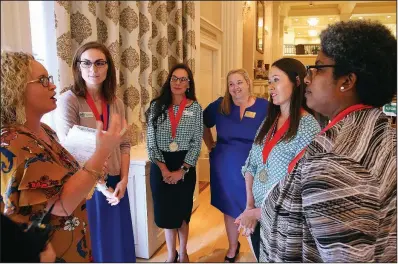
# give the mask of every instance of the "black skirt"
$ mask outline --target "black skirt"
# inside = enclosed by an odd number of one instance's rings
[[[155,222],[158,227],[168,229],[173,229],[180,228],[183,222],[189,223],[193,206],[193,197],[196,181],[196,171],[195,167],[191,167],[185,176],[184,181],[180,180],[175,184],[168,184],[163,181],[163,179],[160,168],[155,163],[151,163],[150,174],[150,182],[154,207]],[[167,168],[171,171],[179,170],[183,164],[187,151],[179,151],[177,152],[162,152]]]

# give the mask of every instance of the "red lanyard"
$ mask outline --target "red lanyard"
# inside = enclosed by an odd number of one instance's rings
[[[96,120],[101,121],[101,117],[91,96],[87,91],[86,94],[86,101],[93,113],[96,119]],[[102,97],[101,101],[102,105],[103,119],[103,129],[106,130],[107,130],[108,126],[108,112],[107,105],[104,99]]]
[[[370,106],[362,104],[357,104],[349,107],[339,113],[319,134],[325,133],[328,130],[351,113],[365,109],[373,108]],[[292,172],[297,162],[301,159],[305,152],[307,147],[305,147],[290,163],[288,169],[288,173]]]
[[[269,154],[273,148],[279,141],[287,131],[289,129],[290,123],[290,117],[286,120],[280,129],[275,133],[274,137],[270,140],[271,134],[274,130],[276,128],[277,124],[280,114],[279,114],[278,118],[277,118],[269,131],[268,131],[265,143],[263,149],[262,153],[263,155],[263,163],[265,164],[269,155]],[[305,110],[301,107],[300,111],[301,113]]]
[[[275,128],[276,128],[279,117],[274,121],[274,123],[269,131],[268,131],[265,143],[263,149],[262,153],[263,157],[263,163],[265,164],[269,155],[269,154],[273,148],[278,142],[286,132],[288,130],[290,122],[290,117],[287,119],[279,130],[277,130],[273,138],[270,140],[271,135]]]
[[[174,139],[176,136],[177,128],[180,120],[182,116],[184,110],[187,103],[187,99],[185,96],[180,103],[179,106],[176,116],[174,114],[173,109],[173,105],[170,106],[168,110],[169,114],[169,117],[171,125],[172,138]]]

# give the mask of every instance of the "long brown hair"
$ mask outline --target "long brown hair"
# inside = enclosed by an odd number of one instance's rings
[[[306,70],[304,65],[299,61],[295,59],[291,58],[283,58],[274,62],[272,66],[276,67],[285,73],[286,73],[293,87],[293,91],[291,96],[289,113],[290,111],[290,124],[288,130],[284,136],[283,134],[282,140],[287,141],[291,139],[296,136],[298,130],[299,124],[301,117],[301,113],[300,109],[303,108],[308,112],[312,114],[312,110],[309,109],[306,104],[305,96],[304,96],[306,85],[304,82],[304,78],[306,75]],[[273,104],[273,101],[271,97],[268,109],[268,113],[267,117],[258,134],[255,140],[255,144],[261,145],[265,137],[280,113],[280,106]],[[297,85],[297,77],[298,77],[301,84]]]
[[[234,69],[229,71],[226,78],[226,89],[225,94],[220,104],[219,111],[221,114],[225,115],[229,115],[231,110],[232,98],[229,92],[228,80],[230,75],[235,74],[237,73],[242,75],[246,81],[249,86],[249,92],[253,91],[252,90],[252,83],[249,77],[248,73],[245,69],[241,68],[242,69]]]
[[[107,76],[102,85],[99,92],[102,97],[109,103],[113,102],[116,97],[117,82],[116,81],[116,72],[114,62],[108,48],[104,45],[100,43],[92,41],[84,44],[78,48],[75,54],[73,59],[72,68],[74,80],[74,84],[71,88],[72,92],[78,96],[85,97],[87,92],[85,82],[82,77],[79,65],[81,56],[86,50],[92,49],[96,49],[100,51],[105,55],[106,59],[108,65]]]
[[[159,117],[162,123],[165,120],[167,115],[167,110],[172,103],[172,95],[170,81],[171,83],[171,78],[174,72],[178,69],[183,69],[187,72],[189,81],[189,86],[185,93],[185,97],[193,101],[197,101],[195,93],[195,83],[192,71],[187,64],[182,63],[178,63],[172,67],[172,68],[169,72],[167,79],[163,85],[160,92],[159,96],[153,99],[150,103],[151,106],[155,101],[153,117],[150,121],[149,117],[151,109],[150,107],[146,112],[146,119],[147,123],[151,122],[156,129]]]

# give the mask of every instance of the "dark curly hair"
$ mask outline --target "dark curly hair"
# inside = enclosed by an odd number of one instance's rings
[[[185,93],[185,97],[193,101],[197,101],[195,93],[195,84],[192,71],[187,65],[182,63],[178,63],[170,70],[167,79],[161,88],[160,95],[152,100],[150,103],[151,106],[154,102],[153,117],[150,121],[149,119],[151,108],[150,106],[145,114],[147,123],[151,123],[154,127],[156,129],[159,117],[162,123],[166,119],[168,107],[172,104],[172,96],[171,87],[170,83],[172,75],[176,69],[183,69],[187,72],[189,81],[189,89],[187,89]]]
[[[357,95],[361,103],[376,107],[380,107],[392,101],[394,95],[396,95],[397,83],[397,42],[391,31],[385,26],[378,22],[374,22],[365,20],[358,20],[354,21],[341,22],[331,25],[320,33],[321,45],[321,49],[324,54],[335,61],[334,76],[335,79],[350,73],[355,73],[357,77],[356,86]]]

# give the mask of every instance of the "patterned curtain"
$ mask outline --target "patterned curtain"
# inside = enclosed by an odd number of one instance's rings
[[[117,96],[124,101],[132,145],[136,145],[140,134],[145,126],[143,113],[149,106],[150,100],[156,96],[165,80],[171,67],[180,62],[187,63],[194,72],[195,66],[195,3],[191,1],[56,1],[55,8],[55,23],[57,40],[56,42],[59,71],[58,75],[61,93],[69,89],[73,81],[71,65],[74,53],[80,45],[90,41],[97,41],[107,46],[110,51],[115,62],[118,79]]]

